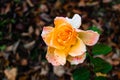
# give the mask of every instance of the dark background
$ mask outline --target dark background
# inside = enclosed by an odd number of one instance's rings
[[[72,17],[75,13],[79,14],[82,18],[82,24],[80,28],[86,30],[90,27],[93,26],[97,26],[100,30],[102,33],[99,41],[100,43],[104,43],[112,47],[113,50],[109,54],[104,56],[100,56],[111,64],[112,64],[113,68],[108,75],[108,80],[120,80],[120,27],[120,0],[0,0],[0,80],[6,79],[4,72],[5,69],[16,67],[18,69],[17,72],[17,76],[16,80],[72,80],[71,75],[72,72],[74,68],[75,67],[71,67],[69,63],[68,63],[63,67],[59,69],[65,71],[61,76],[54,72],[54,67],[46,61],[45,57],[46,51],[46,46],[41,37],[42,28],[45,26],[50,26],[48,25],[54,26],[53,21],[56,16]],[[84,62],[83,64],[77,65],[80,66],[85,66]],[[91,80],[93,80],[92,78],[91,76]]]

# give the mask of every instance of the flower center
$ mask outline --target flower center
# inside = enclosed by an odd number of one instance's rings
[[[57,36],[58,36],[58,42],[62,44],[64,44],[69,40],[71,35],[72,35],[71,31],[67,30],[65,31],[63,31],[59,32]]]

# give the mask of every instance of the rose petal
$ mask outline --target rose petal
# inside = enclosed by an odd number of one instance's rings
[[[62,50],[55,50],[55,52],[54,53],[57,60],[61,65],[64,65],[66,62],[66,53]]]
[[[75,64],[76,65],[80,63],[84,63],[82,62],[84,61],[86,57],[86,53],[81,54],[83,55],[72,57],[73,56],[68,56],[67,59],[71,64]]]
[[[86,46],[85,45],[80,38],[77,38],[77,40],[76,44],[72,46],[69,52],[69,55],[74,56],[78,56],[83,54],[86,50]]]
[[[53,32],[53,27],[43,27],[43,30],[41,35],[46,44],[49,45],[51,44],[51,38],[53,34],[52,30]]]
[[[56,17],[54,20],[55,27],[57,27],[62,24],[67,23],[68,23],[66,19],[63,17]]]
[[[50,33],[53,29],[53,27],[49,26],[47,27],[43,27],[43,30],[41,35],[44,37],[44,35],[46,35]]]
[[[55,48],[49,47],[48,46],[47,55],[46,53],[46,58],[48,61],[50,63],[55,66],[59,66],[60,65],[59,61],[58,63],[54,54]]]
[[[99,38],[99,34],[98,33],[91,30],[88,30],[86,31],[81,30],[78,32],[80,39],[82,39],[83,42],[87,45],[91,46],[97,43],[97,42]]]
[[[81,24],[81,17],[77,14],[75,14],[72,19],[71,19],[67,17],[66,18],[67,21],[75,28],[79,28]]]
[[[43,39],[47,45],[48,46],[53,47],[59,49],[64,49],[66,47],[62,45],[61,45],[57,42],[57,38],[55,38],[55,34],[56,36],[55,31],[53,27],[45,27],[44,26],[43,31],[41,35]]]
[[[53,65],[55,66],[64,65],[66,62],[66,56],[64,52],[59,50],[54,49],[56,48],[48,47],[48,51],[46,57],[48,61],[49,62]]]

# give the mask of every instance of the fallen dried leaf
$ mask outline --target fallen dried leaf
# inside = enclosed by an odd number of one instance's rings
[[[16,80],[17,70],[17,68],[13,68],[11,69],[5,69],[4,72],[6,76],[8,79],[9,80]]]

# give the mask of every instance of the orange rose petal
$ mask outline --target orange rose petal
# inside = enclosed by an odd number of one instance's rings
[[[91,30],[88,30],[86,31],[81,30],[78,32],[80,39],[82,39],[83,42],[87,45],[91,46],[96,44],[99,38],[99,34],[98,33]]]
[[[68,23],[66,19],[63,17],[56,17],[54,20],[55,27],[57,27],[62,24],[64,23]]]
[[[43,39],[47,45],[48,46],[53,47],[59,49],[61,49],[65,47],[61,46],[57,43],[55,37],[54,39],[55,32],[53,27],[45,27],[44,26],[43,31],[41,35]]]
[[[84,61],[86,57],[86,53],[81,54],[83,55],[72,57],[73,56],[68,56],[67,59],[71,64],[75,64],[76,65],[80,63],[84,63],[82,62]]]
[[[51,44],[54,48],[59,49],[64,49],[66,47],[64,46],[59,44],[57,40],[58,38],[55,37],[56,35],[54,30],[53,36],[51,38]]]
[[[57,41],[58,37],[56,40],[55,35],[56,35],[55,30],[53,27],[51,27],[47,26],[49,27],[44,27],[41,35],[43,39],[47,45],[48,46],[53,47],[59,49],[64,49],[65,47],[64,46],[59,44]]]
[[[57,60],[56,56],[54,54],[55,49],[51,47],[48,47],[48,48],[47,52],[46,57],[49,63],[50,63],[55,66],[59,66],[60,64]]]
[[[76,44],[72,46],[69,52],[69,55],[75,57],[73,56],[78,56],[83,54],[86,50],[86,46],[85,45],[80,38],[77,38],[77,40]]]
[[[67,21],[64,17],[56,17],[54,21],[55,26],[54,30],[54,34],[52,38],[52,42],[55,48],[58,49],[64,49],[66,45],[72,44],[70,43],[72,42],[73,44],[75,39],[70,40],[72,39],[70,38],[74,36],[75,37],[74,33],[75,34],[76,33],[73,28]],[[67,33],[68,33],[68,35],[64,35]],[[69,41],[67,41],[68,39],[69,37]]]

